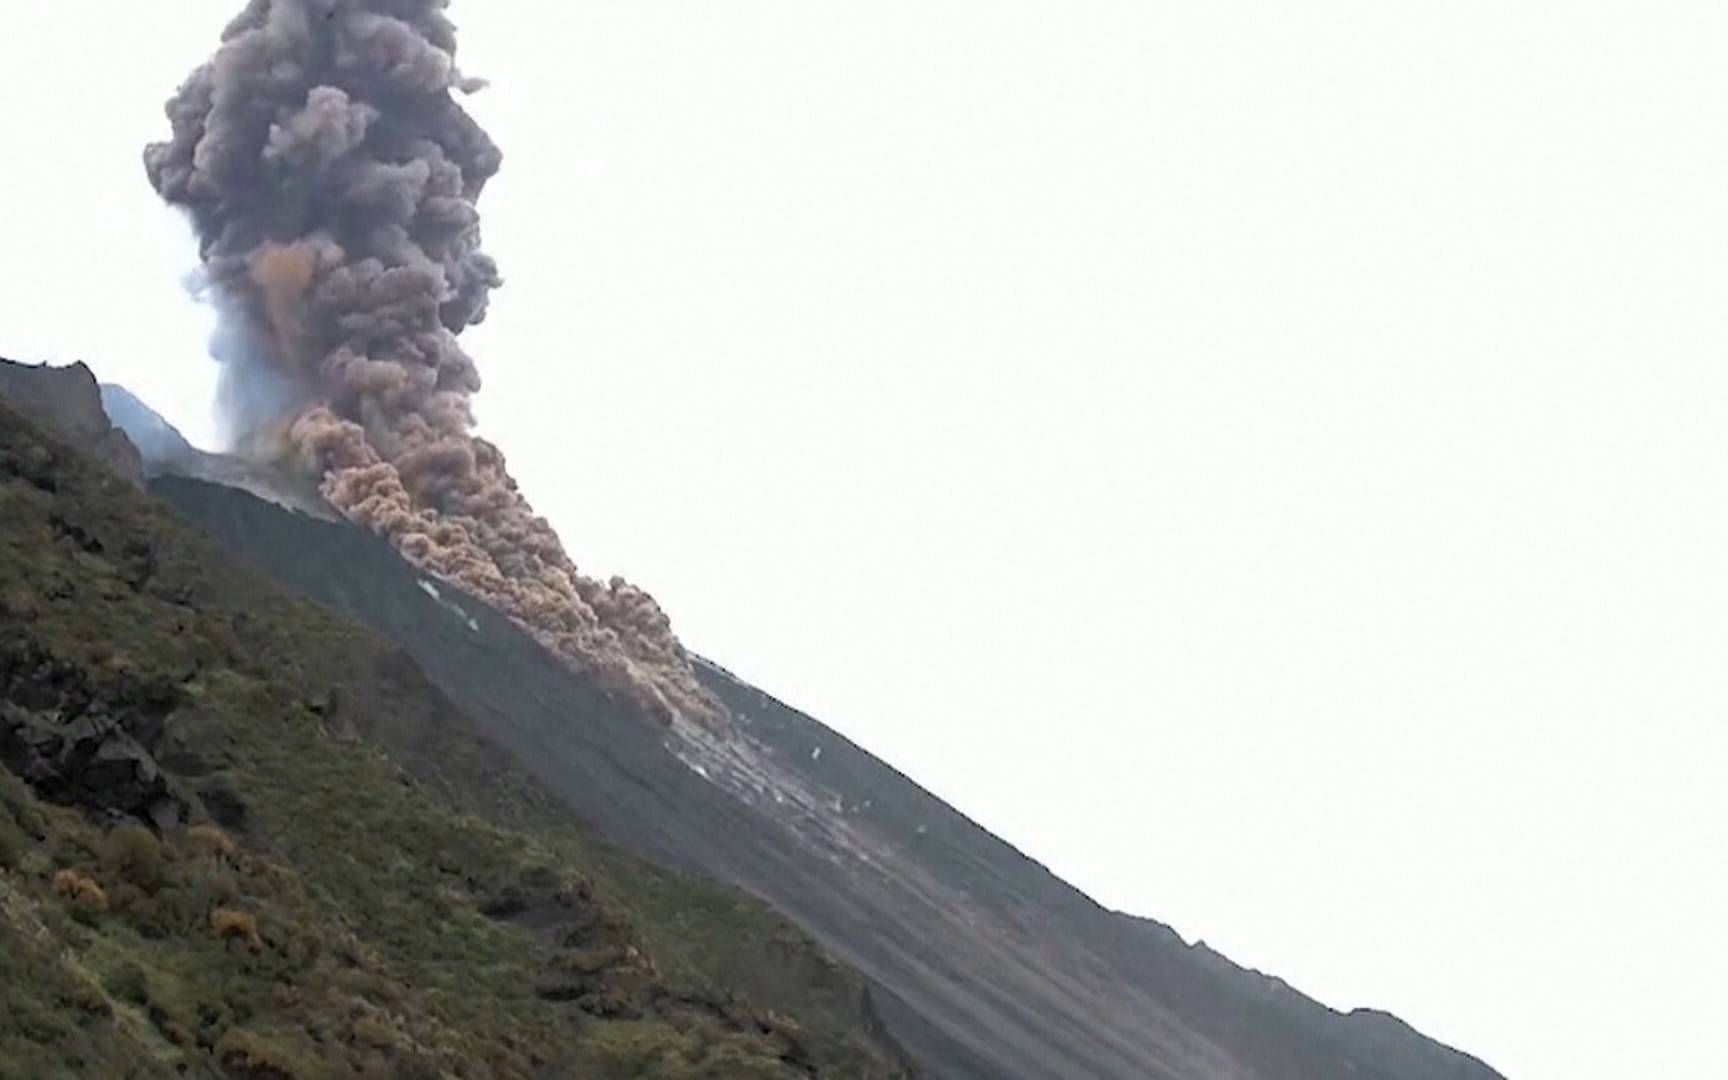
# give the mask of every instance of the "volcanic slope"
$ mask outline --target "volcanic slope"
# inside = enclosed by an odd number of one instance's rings
[[[792,925],[744,893],[657,869],[596,839],[553,797],[474,731],[474,720],[427,678],[412,654],[353,621],[299,598],[232,560],[171,510],[0,403],[0,1077],[711,1077],[904,1077],[912,1074],[877,1022],[866,985]],[[290,542],[305,519],[229,488],[200,489],[267,509]],[[336,540],[371,538],[320,522]]]
[[[1243,969],[1155,923],[1109,912],[848,741],[712,664],[698,664],[699,675],[735,718],[730,735],[645,724],[546,654],[502,618],[450,587],[425,579],[362,530],[292,514],[234,490],[167,475],[151,487],[231,550],[298,591],[357,617],[401,644],[439,685],[564,803],[611,841],[661,863],[744,887],[807,927],[832,953],[869,977],[888,1030],[933,1076],[969,1078],[1126,1078],[1164,1080],[1489,1080],[1499,1074],[1378,1011],[1334,1012],[1270,977]]]

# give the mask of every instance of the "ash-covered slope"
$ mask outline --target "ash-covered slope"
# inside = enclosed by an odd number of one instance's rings
[[[369,623],[407,648],[435,681],[553,793],[610,840],[652,859],[742,886],[791,916],[872,981],[888,1030],[934,1077],[1155,1078],[1162,1080],[1490,1080],[1499,1074],[1377,1012],[1335,1013],[1267,976],[1244,970],[1202,946],[1189,947],[1165,926],[1108,912],[849,741],[711,664],[699,664],[700,677],[738,720],[731,736],[650,726],[548,655],[502,617],[451,588],[432,584],[362,530],[291,514],[236,490],[168,475],[151,488],[231,550],[296,590]]]

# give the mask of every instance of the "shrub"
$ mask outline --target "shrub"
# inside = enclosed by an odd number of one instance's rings
[[[213,910],[210,917],[211,928],[217,938],[226,942],[240,939],[254,954],[263,950],[263,942],[259,935],[256,918],[252,914],[221,908]]]
[[[580,908],[592,903],[594,899],[594,888],[592,882],[584,877],[578,877],[562,883],[555,893],[555,901],[562,907],[572,909]]]
[[[41,841],[47,838],[50,824],[38,806],[24,805],[14,810],[14,817],[20,830],[31,840]]]
[[[53,991],[53,998],[59,1004],[92,1017],[106,1017],[112,1015],[112,1007],[102,989],[82,976],[69,976]]]
[[[105,892],[96,882],[86,878],[80,881],[76,896],[76,903],[79,910],[92,915],[108,911],[109,902]]]
[[[25,847],[25,839],[21,831],[14,826],[10,820],[0,819],[0,870],[12,870],[17,869],[23,858]]]
[[[113,971],[104,982],[108,990],[120,999],[139,1005],[146,1004],[149,1000],[149,982],[146,973],[136,962],[126,961]]]
[[[61,869],[54,874],[51,883],[54,893],[71,900],[79,911],[89,914],[99,914],[108,910],[109,904],[105,891],[94,881],[70,869]]]
[[[129,825],[116,829],[106,837],[102,845],[101,858],[104,868],[122,879],[130,882],[151,893],[163,885],[164,875],[161,845],[153,833],[141,826]]]
[[[230,1028],[218,1041],[214,1049],[217,1060],[231,1075],[247,1077],[253,1080],[297,1080],[310,1075],[288,1051],[256,1034],[241,1028]]]
[[[234,841],[222,830],[213,824],[200,824],[187,829],[186,838],[187,844],[195,853],[211,859],[232,859],[237,851]]]
[[[131,886],[116,886],[113,898],[117,910],[123,911],[129,923],[146,939],[161,940],[196,932],[206,924],[209,902],[192,888],[183,886],[165,887],[153,896],[148,896]]]
[[[394,1047],[397,1041],[394,1032],[385,1024],[374,1018],[363,1016],[352,1022],[351,1031],[353,1041],[361,1045],[377,1050],[386,1050]]]
[[[31,797],[25,784],[9,771],[0,766],[0,812],[0,819],[7,817],[19,818],[30,805]]]

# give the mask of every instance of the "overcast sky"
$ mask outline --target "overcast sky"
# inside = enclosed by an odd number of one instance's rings
[[[508,283],[469,342],[486,378],[481,424],[590,573],[622,572],[659,596],[688,644],[836,727],[1109,905],[1162,920],[1335,1006],[1383,1007],[1521,1080],[1728,1077],[1728,783],[1728,6],[1718,0],[1213,3],[950,0],[457,3],[466,69],[494,81],[472,104],[508,155],[481,208]],[[181,288],[196,256],[186,229],[153,199],[137,157],[166,128],[159,107],[239,1],[1,0],[0,355],[86,360],[209,440],[208,317]]]

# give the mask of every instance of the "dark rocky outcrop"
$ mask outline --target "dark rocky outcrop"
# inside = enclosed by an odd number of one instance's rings
[[[0,638],[0,763],[26,781],[47,801],[102,810],[117,816],[140,818],[163,828],[184,819],[185,804],[173,794],[151,750],[161,741],[166,719],[184,698],[176,687],[143,684],[121,676],[108,686],[95,685],[84,670],[47,654],[22,635],[10,631]]]
[[[20,364],[0,357],[0,397],[14,402],[23,412],[43,422],[137,488],[144,485],[143,457],[126,433],[112,423],[103,405],[101,390],[91,370],[81,362],[64,367]]]

